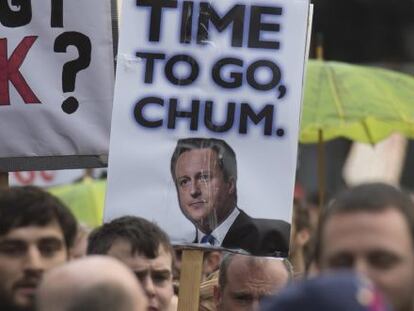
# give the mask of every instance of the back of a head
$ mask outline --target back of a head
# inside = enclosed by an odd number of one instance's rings
[[[274,297],[267,299],[262,302],[262,311],[271,311],[275,310],[280,311],[346,311],[392,311],[391,307],[386,303],[381,293],[366,279],[349,272],[342,272],[335,274],[329,274],[303,281],[304,282],[294,283]]]
[[[316,259],[319,258],[321,250],[321,243],[324,228],[328,220],[334,215],[348,213],[368,212],[369,213],[380,213],[387,209],[392,208],[400,212],[406,220],[410,230],[412,240],[414,244],[414,203],[407,194],[391,185],[380,183],[367,183],[346,190],[339,194],[322,210],[316,235],[315,254]]]
[[[121,239],[128,241],[131,245],[131,252],[141,254],[146,257],[152,259],[157,258],[160,244],[166,251],[171,253],[172,258],[174,258],[172,247],[167,234],[155,224],[141,217],[129,216],[125,216],[113,220],[92,231],[92,232],[89,236],[87,251],[88,255],[103,255],[107,254],[112,245],[116,240]]]
[[[132,298],[123,288],[113,284],[107,283],[100,284],[97,284],[83,291],[77,295],[76,299],[72,300],[64,311],[133,311],[137,311],[132,300]]]
[[[120,311],[146,311],[147,299],[133,273],[120,262],[110,257],[92,256],[76,260],[54,269],[46,273],[42,282],[39,287],[36,299],[37,311],[46,311],[50,310],[59,311],[109,311],[113,310]]]
[[[68,208],[56,197],[46,191],[34,186],[26,186],[24,187],[13,187],[0,190],[0,236],[7,234],[10,230],[21,227],[32,226],[45,226],[53,221],[57,222],[62,230],[67,248],[72,247],[77,233],[77,223],[75,218]]]

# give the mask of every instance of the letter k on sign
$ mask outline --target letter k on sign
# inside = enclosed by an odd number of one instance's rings
[[[23,39],[16,48],[9,59],[7,59],[7,39],[0,39],[0,105],[10,105],[9,86],[9,81],[12,83],[26,104],[41,103],[40,101],[32,91],[19,70],[29,50],[37,39],[37,36],[28,36]]]

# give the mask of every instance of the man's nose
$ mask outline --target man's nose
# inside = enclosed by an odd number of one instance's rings
[[[192,182],[191,185],[190,193],[192,197],[196,197],[200,195],[201,193],[200,186],[198,182],[198,180],[197,182],[196,180]]]
[[[155,296],[155,288],[154,283],[150,275],[146,276],[142,283],[143,283],[142,285],[144,289],[147,296],[147,297],[151,298],[151,297]]]
[[[259,299],[254,299],[252,302],[250,310],[253,311],[259,311],[260,309],[260,303]]]
[[[44,269],[44,261],[42,256],[38,248],[33,246],[34,247],[29,247],[26,254],[25,263],[25,269],[29,271],[43,271]]]
[[[363,258],[359,258],[355,260],[354,265],[354,269],[357,273],[370,277],[370,270],[369,263]]]

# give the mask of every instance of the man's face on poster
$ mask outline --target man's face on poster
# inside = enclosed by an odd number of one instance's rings
[[[207,231],[212,230],[225,219],[235,206],[235,181],[231,177],[225,180],[222,169],[219,165],[217,152],[212,149],[205,148],[201,149],[194,149],[184,152],[178,157],[175,169],[175,177],[180,207],[185,216],[198,226],[197,227],[203,231]]]

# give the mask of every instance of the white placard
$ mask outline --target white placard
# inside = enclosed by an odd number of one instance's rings
[[[385,139],[373,146],[356,142],[354,142],[348,156],[343,168],[343,176],[348,186],[355,186],[359,184],[373,182],[383,182],[398,186],[400,181],[405,159],[407,145],[407,139],[402,135],[398,133],[394,133],[389,137]]]
[[[100,155],[108,153],[114,77],[112,34],[111,23],[111,0],[72,0],[68,1],[56,0],[23,1],[3,1],[0,17],[0,158],[81,155]]]
[[[253,218],[277,219],[290,222],[293,197],[306,42],[309,5],[308,0],[225,1],[164,1],[124,0],[123,4],[111,136],[105,217],[106,221],[125,214],[138,215],[154,221],[167,231],[174,243],[192,242],[201,235],[180,210],[175,183],[170,172],[170,161],[178,140],[190,137],[213,138],[225,141],[235,152],[237,160],[237,207]]]

